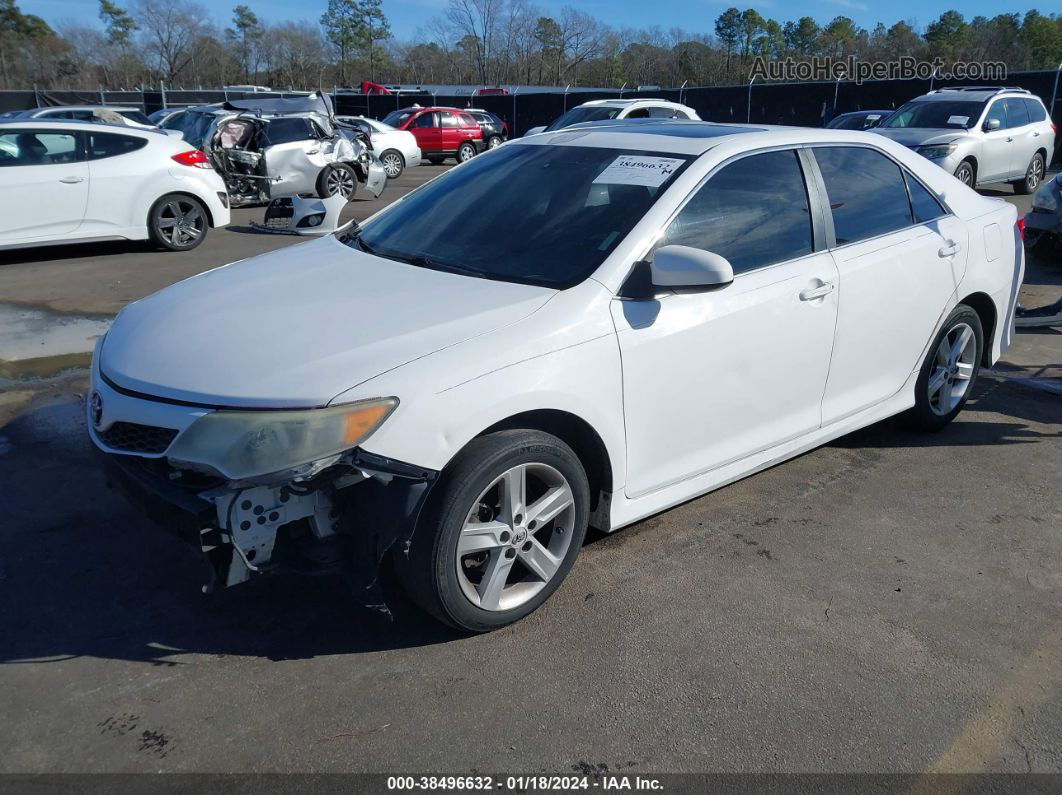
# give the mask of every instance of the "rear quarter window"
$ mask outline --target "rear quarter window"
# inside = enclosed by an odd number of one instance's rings
[[[113,157],[134,152],[146,146],[148,139],[137,136],[124,135],[113,133],[104,133],[90,132],[88,136],[88,153],[90,161]]]
[[[1047,120],[1047,115],[1046,110],[1042,104],[1037,100],[1033,99],[1023,99],[1032,122],[1041,122]]]

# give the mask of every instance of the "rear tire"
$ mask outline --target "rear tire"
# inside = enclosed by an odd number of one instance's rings
[[[426,159],[433,165],[440,165],[444,162],[445,158],[443,157],[431,156]]]
[[[399,151],[392,149],[384,151],[379,157],[388,179],[394,179],[398,177],[403,173],[405,166],[405,160],[403,155]]]
[[[468,142],[464,142],[459,147],[456,153],[456,159],[459,164],[472,159],[477,153],[474,145]]]
[[[569,572],[584,540],[589,514],[589,488],[584,468],[569,446],[551,434],[530,430],[508,430],[475,439],[455,458],[436,486],[429,506],[416,529],[408,557],[400,551],[394,552],[396,574],[417,605],[445,623],[467,632],[486,632],[514,623],[534,611],[549,598]]]
[[[1044,159],[1041,153],[1037,152],[1032,158],[1025,174],[1024,178],[1013,183],[1016,194],[1027,195],[1035,192],[1042,182],[1045,171]]]
[[[504,141],[500,136],[494,135],[488,139],[487,148],[490,149],[496,148],[501,145]]]
[[[357,176],[353,168],[344,164],[332,164],[321,170],[317,182],[317,194],[319,198],[327,198],[341,194],[347,201],[351,201],[356,193],[358,181]]]
[[[964,407],[971,393],[978,374],[984,346],[982,325],[978,313],[966,304],[960,304],[952,311],[930,347],[915,386],[916,405],[906,413],[905,418],[911,426],[919,430],[936,432],[948,425]]]
[[[151,240],[157,245],[171,251],[189,251],[200,245],[207,235],[209,228],[208,216],[201,202],[196,198],[183,194],[167,194],[156,201],[149,212],[148,229]]]

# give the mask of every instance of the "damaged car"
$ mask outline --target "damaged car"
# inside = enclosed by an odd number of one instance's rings
[[[383,166],[373,151],[370,139],[360,129],[337,122],[326,94],[314,94],[307,97],[234,100],[216,105],[191,108],[165,121],[162,127],[181,131],[185,141],[203,150],[225,181],[233,207],[266,204],[275,197],[312,195],[322,198],[338,196],[351,200],[361,184],[376,198],[386,186],[387,177]]]
[[[866,132],[644,120],[542,134],[509,142],[444,173],[347,231],[207,271],[124,307],[94,353],[86,404],[88,432],[117,484],[206,555],[215,585],[232,585],[273,573],[343,573],[361,602],[381,607],[378,570],[386,557],[413,600],[437,618],[464,631],[490,631],[526,617],[554,594],[574,564],[589,525],[610,533],[900,412],[922,431],[942,430],[962,411],[982,365],[995,363],[1009,344],[1024,261],[1014,205],[980,196],[910,149]]]

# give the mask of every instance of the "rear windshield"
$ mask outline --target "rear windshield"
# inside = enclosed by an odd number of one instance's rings
[[[368,221],[362,231],[345,239],[352,246],[380,256],[421,266],[488,278],[564,289],[583,281],[601,264],[692,159],[687,156],[595,147],[518,145],[497,148],[436,179]],[[520,196],[520,202],[498,201],[498,196]]]
[[[574,124],[592,121],[610,120],[616,117],[620,111],[620,108],[610,107],[591,107],[581,106],[570,110],[546,127],[546,131],[561,129]]]
[[[984,102],[964,100],[949,101],[915,100],[902,106],[880,127],[895,129],[901,128],[968,129],[976,123],[984,108]]]

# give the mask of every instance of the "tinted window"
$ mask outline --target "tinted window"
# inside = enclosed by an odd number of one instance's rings
[[[84,159],[79,152],[77,133],[23,129],[0,132],[0,166],[44,165],[75,162]]]
[[[671,117],[677,119],[684,119],[689,120],[690,116],[683,111],[675,109],[671,111],[672,115]]]
[[[714,174],[683,208],[669,226],[659,245],[678,244],[711,251],[727,258],[737,273],[803,256],[812,251],[812,231],[808,201],[803,175],[796,153],[791,150],[753,155],[733,162]]]
[[[397,110],[387,115],[382,121],[384,123],[394,127],[399,127],[413,115],[413,111],[405,110]]]
[[[137,110],[123,110],[118,112],[119,114],[126,118],[141,124],[150,125],[152,124],[151,120],[143,113]]]
[[[637,108],[630,111],[624,118],[632,119],[649,118],[651,114],[650,108]]]
[[[88,147],[89,159],[101,159],[120,155],[135,151],[144,147],[147,143],[146,138],[110,133],[99,133],[93,132],[88,134]]]
[[[901,170],[893,161],[881,154],[868,148],[852,147],[821,147],[813,150],[824,180],[833,217],[836,241],[840,245],[870,238],[909,226],[912,222],[910,205]]]
[[[570,110],[546,127],[546,131],[552,131],[579,123],[614,119],[621,109],[614,107],[588,106],[580,106]]]
[[[1018,98],[1007,98],[1006,101],[1008,127],[1012,128],[1025,126],[1031,123],[1028,110],[1024,99]]]
[[[1047,119],[1047,114],[1045,108],[1039,101],[1032,99],[1023,99],[1032,122],[1040,122]]]
[[[285,118],[281,117],[270,121],[267,128],[268,144],[278,144],[306,140],[313,137],[307,118],[293,117]]]
[[[476,158],[432,181],[365,223],[360,239],[374,254],[430,268],[458,270],[483,277],[563,288],[581,282],[599,266],[645,214],[689,160],[688,156],[667,154],[673,171],[662,173],[660,185],[631,184],[620,164],[626,156],[660,158],[658,154],[597,147],[512,145],[499,148],[489,157]],[[497,201],[499,195],[520,196],[520,201]],[[362,245],[352,239],[349,243],[356,248]]]
[[[935,197],[919,182],[912,175],[904,173],[908,187],[915,223],[924,223],[946,215],[948,213]]]
[[[441,119],[441,126],[451,128],[461,126],[458,116],[454,114],[446,112],[442,112],[440,115]]]
[[[1005,100],[998,100],[992,104],[985,118],[986,123],[994,119],[999,121],[999,128],[1004,129],[1008,126]]]
[[[475,120],[468,114],[463,113],[461,114],[457,114],[459,121],[458,126],[471,127],[479,127]]]
[[[881,126],[887,128],[939,128],[966,129],[977,122],[983,108],[983,102],[964,100],[916,100],[903,105],[886,121]]]
[[[439,114],[435,113],[426,113],[417,117],[412,126],[419,128],[429,128],[438,126],[436,120]]]

